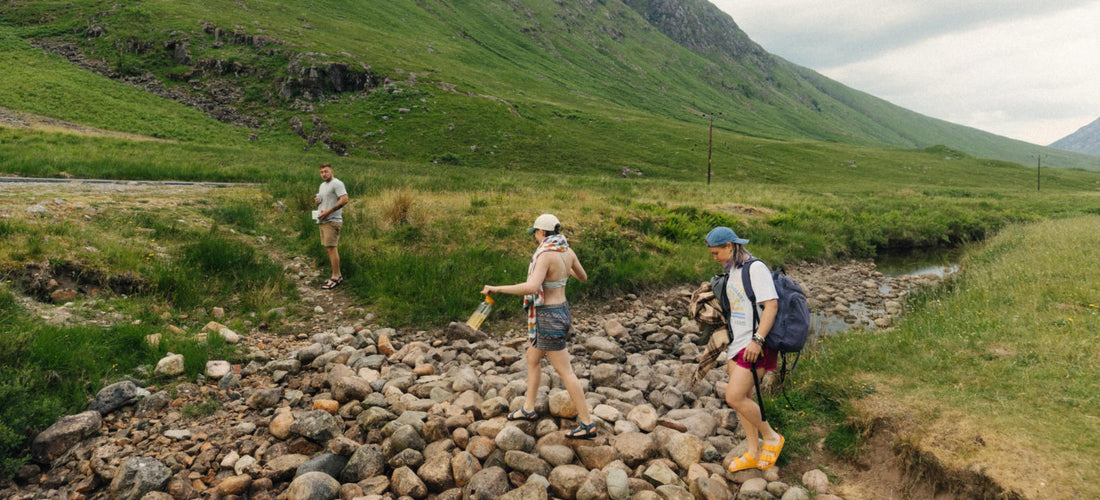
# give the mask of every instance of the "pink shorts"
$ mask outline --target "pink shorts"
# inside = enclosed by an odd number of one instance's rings
[[[762,357],[758,357],[756,363],[756,368],[762,368],[766,371],[773,371],[777,369],[778,352],[764,345]],[[752,364],[743,359],[744,353],[744,348],[734,356],[733,361],[739,366],[749,370],[753,368]]]

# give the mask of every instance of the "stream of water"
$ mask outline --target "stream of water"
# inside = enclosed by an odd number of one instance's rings
[[[965,252],[965,247],[933,252],[914,252],[900,255],[896,254],[883,256],[875,260],[876,268],[885,278],[878,291],[884,295],[892,291],[893,278],[904,276],[934,275],[940,278],[945,278],[958,271],[960,267],[957,263]],[[811,326],[811,338],[822,334],[831,335],[841,333],[858,326],[873,330],[875,315],[885,313],[884,308],[873,308],[862,302],[848,303],[850,318],[827,315],[824,311],[812,311]]]

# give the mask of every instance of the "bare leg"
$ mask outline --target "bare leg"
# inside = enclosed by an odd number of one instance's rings
[[[729,364],[729,382],[726,389],[726,400],[730,407],[736,410],[741,424],[745,432],[748,451],[753,457],[759,457],[762,451],[760,440],[761,435],[769,444],[777,444],[780,436],[773,430],[768,422],[761,420],[760,408],[752,398],[754,387],[751,370],[738,366],[732,360]],[[759,375],[764,373],[760,368]]]
[[[541,360],[545,352],[532,346],[527,349],[526,353],[527,375],[527,387],[523,409],[529,413],[535,410],[537,394],[541,379]]]
[[[333,246],[334,247],[325,247],[327,253],[329,258],[332,269],[331,278],[340,278],[342,275],[340,269],[340,259],[337,247]]]
[[[572,368],[569,355],[565,349],[558,351],[546,351],[546,355],[552,365],[562,379],[563,384],[578,412],[578,418],[582,424],[591,424],[592,420],[589,413],[586,400],[578,378]]]

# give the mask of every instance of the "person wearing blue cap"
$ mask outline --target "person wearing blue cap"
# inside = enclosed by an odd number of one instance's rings
[[[738,237],[731,228],[720,226],[710,231],[704,240],[713,259],[723,265],[724,271],[728,273],[724,293],[729,309],[725,311],[730,341],[727,351],[727,367],[729,380],[726,386],[725,400],[737,413],[746,437],[748,451],[731,462],[727,469],[732,472],[749,469],[765,470],[774,466],[785,441],[762,417],[761,409],[753,399],[754,375],[761,376],[767,371],[774,371],[777,366],[778,352],[766,346],[764,340],[774,323],[778,308],[778,296],[768,266],[758,259],[750,261],[753,257],[744,247],[750,240]],[[756,301],[755,305],[749,298],[742,280],[742,266],[749,262],[749,277]],[[755,325],[753,308],[757,308],[758,325]],[[725,301],[720,301],[725,308]]]

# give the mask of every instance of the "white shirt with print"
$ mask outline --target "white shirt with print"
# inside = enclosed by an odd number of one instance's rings
[[[762,312],[756,304],[751,304],[742,281],[742,267],[736,267],[730,271],[730,275],[726,285],[726,295],[730,304],[730,313],[729,322],[732,335],[727,353],[727,359],[731,359],[739,352],[748,346],[754,331],[752,307],[757,307],[757,315]],[[778,298],[769,268],[761,261],[755,261],[750,265],[749,274],[757,304]]]

